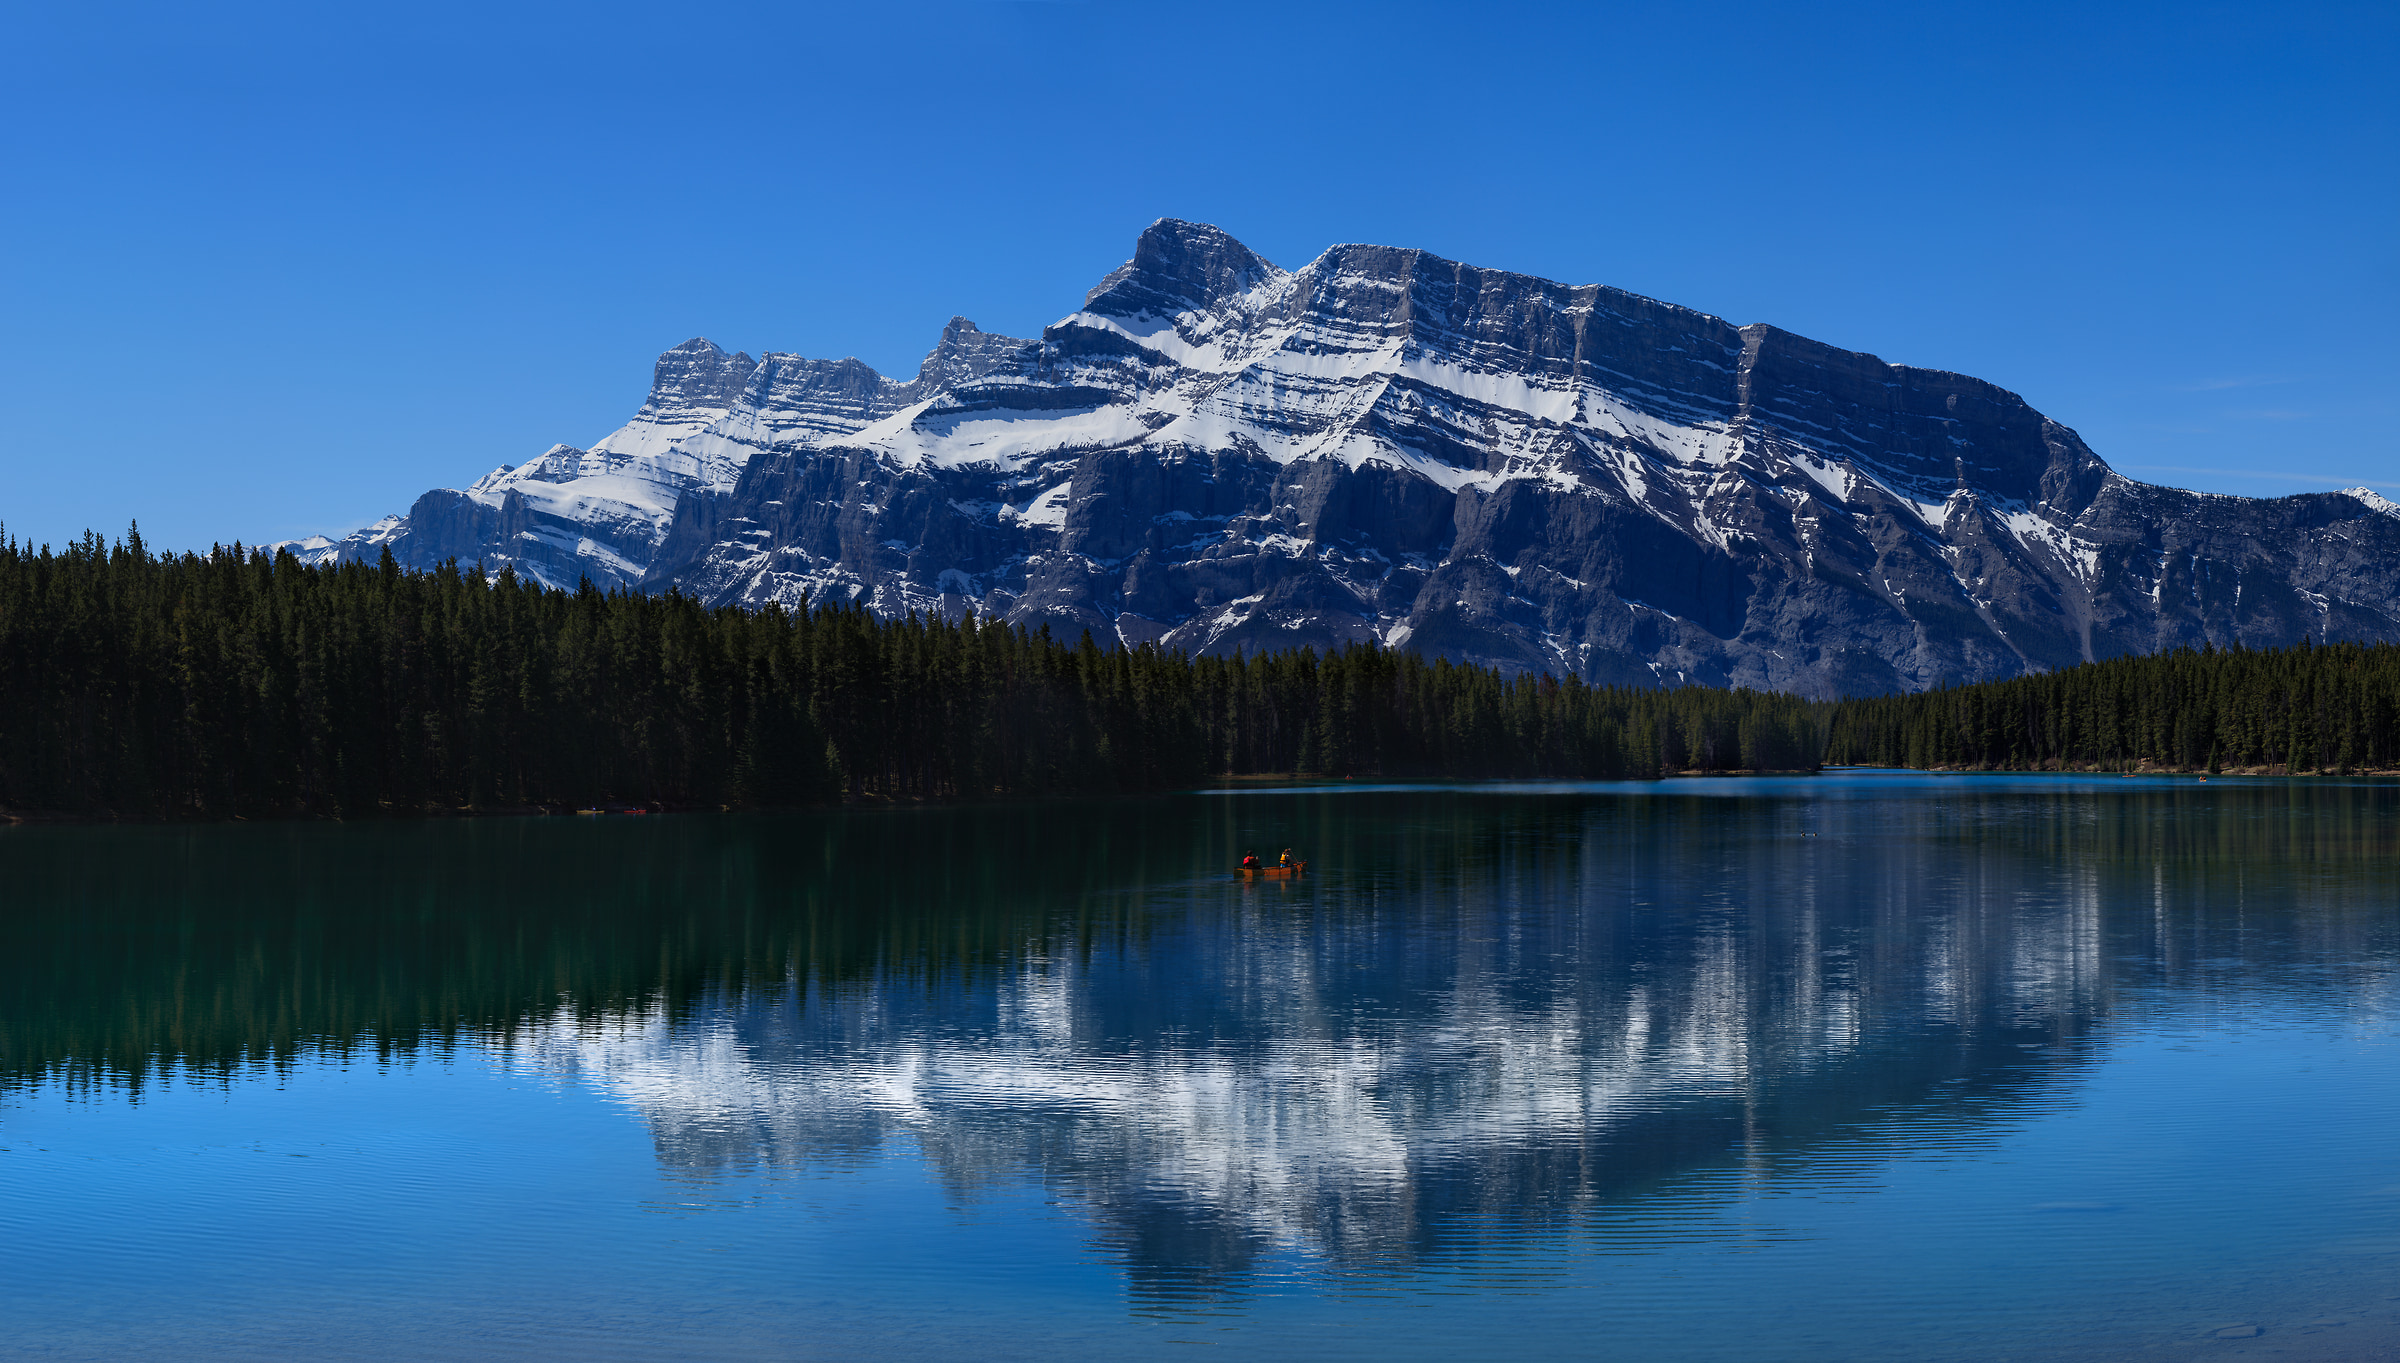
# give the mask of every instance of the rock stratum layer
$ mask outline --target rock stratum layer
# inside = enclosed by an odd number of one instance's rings
[[[1031,340],[995,336],[955,318],[912,381],[892,381],[859,362],[732,354],[696,339],[662,355],[649,399],[629,424],[587,450],[560,445],[306,556],[479,561],[556,584],[688,591],[715,605],[859,601],[882,613],[959,611],[1213,654],[1370,641],[1483,664],[1642,684],[1694,681],[1833,695],[1920,689],[2183,645],[2284,645],[2306,638],[2400,639],[2400,508],[2364,489],[2260,501],[2134,483],[2013,393],[1967,376],[1906,366],[1598,286],[1567,286],[1389,247],[1336,246],[1297,272],[1280,270],[1214,227],[1162,219],[1076,311]]]

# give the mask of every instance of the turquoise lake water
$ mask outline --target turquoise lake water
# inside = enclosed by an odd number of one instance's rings
[[[1649,1360],[2400,1358],[2400,785],[2366,782],[1850,774],[1605,785],[1270,789],[1145,799],[895,811],[318,825],[0,829],[0,1356],[51,1358],[1117,1358],[1150,1351],[1387,1359],[1542,1353]],[[1310,858],[1305,879],[1244,885],[1227,872],[1245,848]]]

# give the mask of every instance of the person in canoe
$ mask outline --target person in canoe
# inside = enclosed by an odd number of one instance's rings
[[[1261,864],[1254,852],[1246,851],[1240,863],[1241,869],[1248,871],[1260,869]]]
[[[1294,865],[1292,850],[1287,847],[1282,853],[1278,864],[1281,868],[1288,869]]]

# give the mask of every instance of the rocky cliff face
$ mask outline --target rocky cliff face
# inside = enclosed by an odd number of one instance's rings
[[[651,398],[630,425],[586,452],[563,446],[462,492],[442,492],[329,552],[510,561],[547,581],[683,588],[717,604],[861,599],[883,612],[974,610],[1113,639],[1218,653],[1369,640],[1485,663],[1641,683],[1690,680],[1829,694],[1914,689],[2204,641],[2279,645],[2305,636],[2400,639],[2400,509],[2366,492],[2251,501],[2135,484],[2014,394],[1972,378],[1908,367],[1597,286],[1570,287],[1386,247],[1337,246],[1295,273],[1277,269],[1216,228],[1162,220],[1073,313],[1030,342],[991,336],[955,320],[914,381],[897,384],[852,361],[752,360],[695,340],[663,356]]]

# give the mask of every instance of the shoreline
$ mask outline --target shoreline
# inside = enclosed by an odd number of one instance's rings
[[[1331,789],[1356,780],[1379,786],[1405,785],[1634,783],[1705,779],[1784,778],[1846,772],[1887,772],[1966,776],[2070,775],[2100,777],[2210,777],[2315,781],[2400,778],[2400,768],[2362,768],[2345,773],[2323,770],[2294,773],[2280,765],[2223,768],[2219,771],[2143,764],[2130,768],[2095,766],[1983,767],[1957,766],[1911,767],[1864,764],[1829,764],[1813,769],[1685,769],[1650,778],[1492,777],[1336,777],[1295,773],[1259,773],[1224,777],[1203,785],[1144,791],[1053,792],[911,799],[867,796],[820,804],[737,806],[675,805],[658,801],[578,807],[568,804],[537,804],[524,806],[391,808],[356,816],[310,813],[198,817],[88,813],[0,808],[0,827],[96,825],[176,825],[374,823],[403,820],[650,816],[675,814],[820,812],[1021,804],[1115,798],[1147,798],[1186,793],[1305,786]]]

